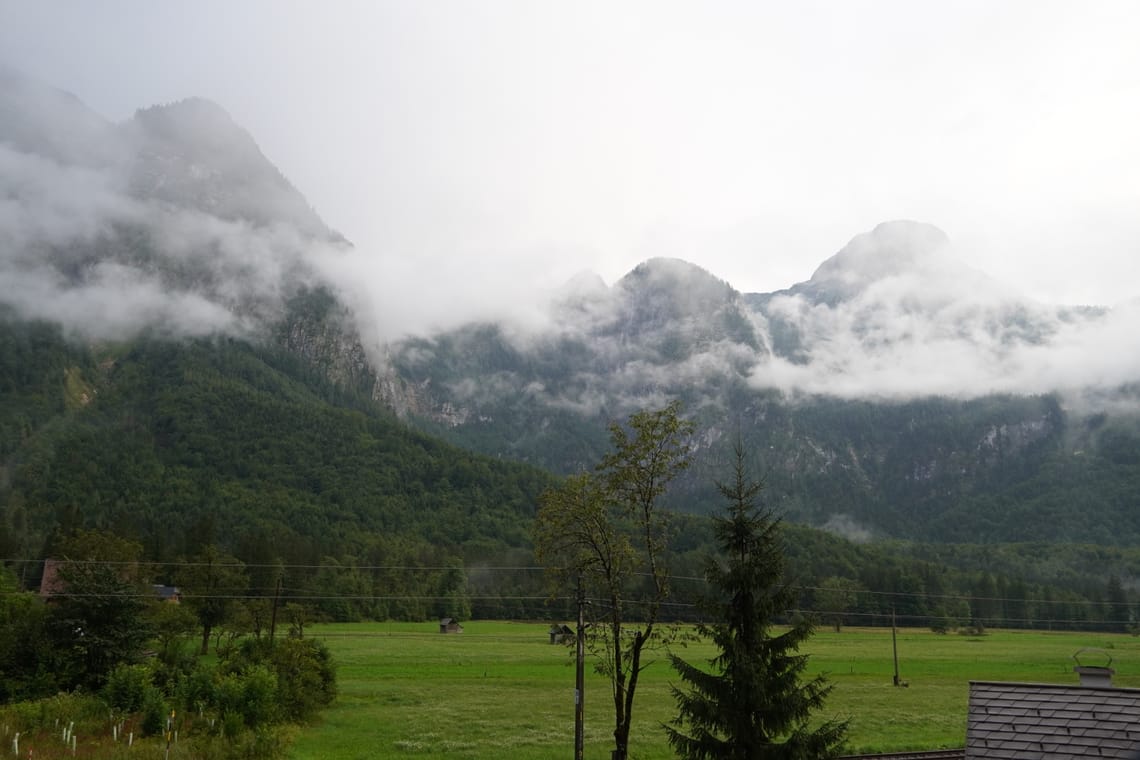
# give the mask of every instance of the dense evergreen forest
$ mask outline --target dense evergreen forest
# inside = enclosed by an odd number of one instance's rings
[[[287,349],[228,338],[179,340],[156,334],[125,344],[77,345],[51,324],[6,320],[0,326],[0,484],[3,518],[0,552],[16,587],[37,589],[45,558],[57,557],[60,544],[83,530],[96,530],[138,542],[152,582],[194,585],[187,568],[206,556],[229,557],[243,569],[232,593],[259,603],[273,596],[301,606],[315,619],[470,617],[555,618],[570,616],[565,597],[553,598],[532,556],[529,530],[540,492],[556,482],[553,475],[524,464],[476,455],[408,427],[364,394],[347,389]],[[892,612],[904,624],[981,628],[993,626],[1127,627],[1133,622],[1131,580],[1140,574],[1140,551],[1075,544],[933,544],[904,541],[861,543],[788,522],[785,548],[802,607],[835,624],[888,624]],[[692,616],[704,557],[712,544],[707,521],[697,509],[675,515],[673,618]],[[809,488],[800,497],[826,498]]]
[[[216,546],[252,566],[287,566],[299,576],[318,576],[321,566],[448,568],[529,556],[527,529],[538,495],[554,479],[535,468],[473,455],[407,428],[374,404],[321,378],[285,351],[230,340],[172,341],[154,337],[123,346],[78,347],[51,325],[8,322],[0,338],[4,402],[0,419],[4,512],[3,557],[17,559],[52,557],[56,542],[82,528],[102,529],[141,542],[147,561],[166,565]],[[18,570],[29,585],[39,577],[34,562]],[[297,576],[286,585],[296,590],[309,584],[310,578]],[[440,578],[418,574],[423,583],[437,590]]]

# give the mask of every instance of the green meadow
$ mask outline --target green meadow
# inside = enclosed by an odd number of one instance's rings
[[[382,757],[445,757],[475,760],[542,760],[573,755],[574,672],[571,649],[549,643],[546,623],[472,622],[459,635],[440,635],[434,623],[331,624],[312,627],[312,635],[326,640],[338,662],[339,698],[317,725],[304,729],[293,746],[292,760],[353,760]],[[907,687],[895,687],[890,629],[845,629],[839,634],[822,629],[809,641],[810,673],[826,672],[834,687],[825,712],[850,720],[848,751],[853,753],[955,747],[964,745],[969,681],[980,680],[1076,683],[1073,655],[1082,650],[1081,663],[1099,665],[1111,658],[1117,686],[1140,687],[1140,639],[1121,634],[994,631],[978,637],[905,629],[896,636],[900,675]],[[661,658],[644,672],[637,699],[630,756],[644,760],[673,757],[659,726],[674,715],[670,686],[674,674]],[[608,683],[588,667],[585,694],[585,757],[596,760],[610,757],[612,711]],[[709,645],[697,642],[677,651],[688,660],[705,660],[714,653]]]

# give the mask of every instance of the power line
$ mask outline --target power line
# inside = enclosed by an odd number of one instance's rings
[[[484,574],[541,572],[548,569],[541,566],[527,565],[498,566],[482,565],[468,567],[452,565],[423,566],[409,565],[310,565],[262,564],[245,565],[213,562],[182,562],[172,563],[99,560],[56,560],[57,565],[82,568],[135,568],[144,567],[159,568],[176,576],[179,569],[207,567],[248,570],[252,568],[413,574],[459,571],[467,576],[466,589],[458,589],[449,596],[380,594],[372,593],[330,593],[302,587],[290,587],[286,589],[292,599],[315,600],[362,600],[389,601],[440,600],[453,598],[455,593],[461,593],[473,601],[503,600],[512,601],[526,599],[565,603],[570,598],[566,596],[498,594],[481,589],[482,593],[473,594],[466,590],[482,585],[471,577]],[[978,596],[967,593],[933,593],[917,591],[892,591],[859,588],[844,590],[857,600],[866,597],[887,600],[953,601],[957,602],[1031,606],[1038,609],[1045,607],[1062,608],[1073,604],[1095,609],[1112,609],[1120,604],[1104,599],[1092,599],[1078,595],[1067,598],[1047,599],[1034,596]],[[249,599],[268,598],[263,594],[251,593],[199,594],[184,591],[183,596],[189,598],[220,598]],[[823,586],[794,586],[793,590],[801,594],[833,591]],[[671,581],[687,581],[707,583],[707,579],[694,576],[675,575],[666,577]],[[45,560],[7,558],[0,561],[6,563],[45,564]],[[631,606],[645,606],[646,600],[622,597],[621,604]],[[690,608],[696,606],[692,602],[665,602],[665,607]],[[875,616],[884,612],[846,612],[842,614]],[[1018,618],[1019,622],[1031,622],[1042,618]],[[821,610],[819,614],[841,614],[837,611]],[[637,573],[634,578],[651,577],[649,573]],[[0,595],[7,596],[20,592],[3,591]],[[146,597],[152,594],[140,592],[136,596]]]
[[[1009,627],[1015,624],[1025,627],[1049,625],[1081,627],[1116,622],[1109,620],[1089,618],[1013,617],[1002,615],[983,615],[981,619],[992,627]],[[417,602],[445,602],[454,600],[454,595],[329,595],[311,594],[307,595],[286,597],[286,601],[355,601],[378,602],[408,601]],[[846,619],[857,618],[866,620],[885,619],[888,613],[883,611],[870,612],[853,610],[834,610],[803,607],[785,611],[787,615],[808,615],[828,618],[838,616]],[[573,597],[556,597],[525,595],[465,595],[464,599],[470,603],[521,602],[557,602],[569,604],[574,601]],[[935,621],[954,623],[963,621],[956,615],[932,613],[907,613],[896,615],[899,619],[912,625],[928,625]],[[93,598],[154,599],[153,594],[137,593],[72,593],[62,592],[50,595],[48,599]],[[270,595],[236,594],[183,595],[184,599],[270,600]],[[661,605],[675,610],[696,609],[696,605],[682,602],[662,602]],[[540,607],[522,607],[523,610],[539,611],[547,618],[551,611],[548,603]],[[623,605],[634,607],[649,604],[643,600],[622,600]],[[2,592],[0,597],[9,597],[28,592]],[[594,607],[596,613],[605,613],[606,605]],[[636,625],[639,621],[631,619],[630,624]],[[699,621],[676,621],[691,624]]]
[[[207,567],[233,569],[313,570],[357,572],[399,572],[403,573],[460,571],[467,575],[486,573],[558,571],[565,568],[550,568],[534,565],[510,566],[476,565],[394,565],[286,564],[282,563],[262,564],[247,564],[239,562],[190,562],[126,561],[83,559],[59,559],[53,561],[58,565],[85,567],[107,567],[155,568],[174,573],[179,569]],[[909,598],[1023,603],[1021,602],[1065,604],[1081,601],[1092,603],[1088,598],[1051,600],[1022,596],[1017,597],[979,596],[968,593],[932,593],[921,591],[889,591],[858,588],[844,591],[851,594],[889,597],[893,599]],[[0,563],[44,564],[48,559],[0,558]],[[687,581],[707,583],[707,578],[697,576],[667,575],[667,581]],[[835,590],[819,586],[792,586],[793,590],[802,593]],[[651,573],[630,573],[631,578],[652,578]]]

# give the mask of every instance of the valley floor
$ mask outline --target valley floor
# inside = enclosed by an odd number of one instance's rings
[[[468,760],[544,760],[573,753],[574,672],[571,649],[549,643],[548,623],[470,621],[459,635],[440,635],[436,622],[315,625],[311,634],[326,640],[338,663],[339,699],[319,724],[303,731],[292,749],[292,760],[353,760],[377,757],[447,757]],[[826,705],[826,715],[850,719],[848,753],[963,747],[970,680],[1075,683],[1073,654],[1083,648],[1101,649],[1112,661],[1117,686],[1140,687],[1140,639],[1125,634],[996,631],[977,637],[901,628],[897,637],[900,676],[907,688],[893,687],[893,659],[890,629],[849,628],[839,633],[821,629],[808,643],[811,673],[826,672],[835,688]],[[676,713],[669,689],[675,677],[663,660],[646,669],[637,696],[631,755],[642,760],[673,758],[660,726]],[[612,709],[607,682],[588,670],[586,692],[586,759],[599,760],[610,757]],[[701,661],[712,655],[711,647],[701,642],[678,651],[686,660]]]

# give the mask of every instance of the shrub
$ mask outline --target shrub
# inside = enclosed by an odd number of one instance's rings
[[[275,677],[277,702],[279,709],[278,718],[288,721],[303,721],[311,719],[320,709],[332,703],[336,695],[336,682],[335,667],[330,652],[323,642],[310,639],[288,638],[277,641],[261,640],[245,640],[221,666],[222,672],[230,676],[247,672],[251,667],[261,666],[269,669]]]
[[[152,685],[148,685],[144,692],[139,711],[141,712],[140,725],[141,733],[145,736],[150,736],[161,734],[166,727],[167,711],[166,705],[161,692],[158,688]]]
[[[272,653],[272,662],[277,674],[280,704],[284,717],[288,720],[301,722],[311,719],[322,708],[332,703],[336,695],[335,667],[328,649],[322,642],[311,639],[287,639],[277,644]]]
[[[240,716],[241,720],[246,726],[255,727],[274,722],[278,714],[277,706],[277,680],[275,675],[266,665],[254,664],[240,672],[227,674],[221,678],[217,690],[217,704],[225,722],[232,720],[232,716]]]
[[[153,688],[150,673],[146,666],[120,664],[109,673],[107,682],[102,691],[102,696],[111,708],[124,712],[137,712],[143,706],[148,687]]]
[[[199,662],[197,666],[184,678],[179,683],[177,689],[177,702],[184,711],[201,714],[208,708],[214,707],[218,701],[215,668]]]

